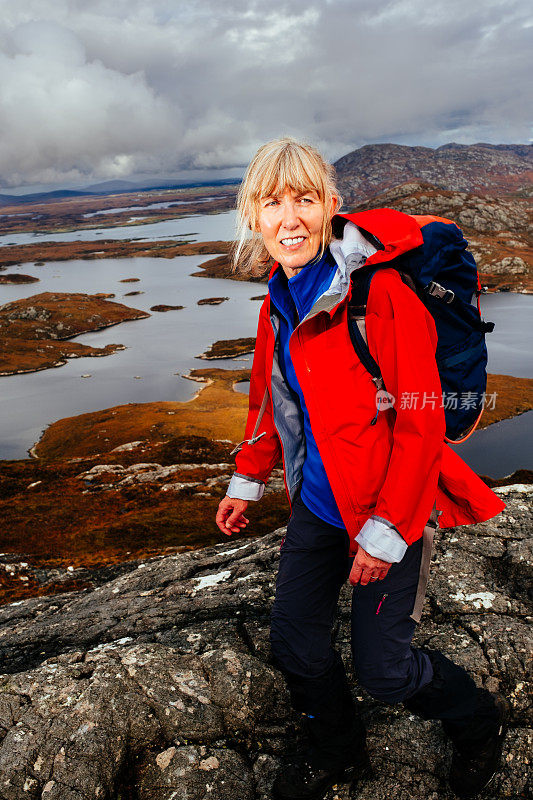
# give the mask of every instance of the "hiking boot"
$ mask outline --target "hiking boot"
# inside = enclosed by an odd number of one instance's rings
[[[453,743],[453,754],[449,782],[452,789],[459,798],[471,798],[475,797],[490,784],[499,769],[504,739],[507,732],[507,724],[509,713],[509,706],[506,699],[491,693],[495,714],[498,718],[494,725],[492,733],[483,740],[468,741],[464,734],[461,738],[461,744]],[[471,725],[473,730],[476,722],[476,714]]]
[[[368,752],[365,747],[360,752],[355,760],[350,764],[332,769],[314,765],[309,755],[305,754],[296,758],[289,764],[281,769],[274,781],[273,787],[273,797],[277,800],[322,800],[327,791],[338,783],[350,783],[352,792],[359,779],[371,777],[372,772]]]

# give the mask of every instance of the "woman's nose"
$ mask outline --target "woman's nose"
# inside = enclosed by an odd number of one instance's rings
[[[299,223],[295,205],[293,202],[286,202],[283,206],[283,211],[282,222],[284,227],[288,229],[293,229],[297,227]]]

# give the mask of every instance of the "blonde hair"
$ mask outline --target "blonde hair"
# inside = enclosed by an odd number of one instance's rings
[[[240,187],[237,198],[237,238],[232,251],[232,270],[259,276],[266,272],[272,260],[264,245],[262,235],[257,231],[260,200],[273,194],[281,193],[287,188],[302,194],[312,190],[316,191],[326,210],[330,208],[333,196],[337,198],[335,211],[339,210],[343,201],[336,188],[334,169],[315,148],[290,137],[285,137],[268,142],[259,148],[248,167]],[[332,236],[330,215],[325,213],[321,233],[321,257]]]

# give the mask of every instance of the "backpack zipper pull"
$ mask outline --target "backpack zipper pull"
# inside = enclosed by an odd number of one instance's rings
[[[377,376],[373,376],[372,379],[376,387],[377,409],[376,413],[370,424],[374,426],[377,421],[378,416],[380,409],[380,405],[381,397],[379,394],[380,391],[384,389],[384,383],[383,379],[381,375]]]

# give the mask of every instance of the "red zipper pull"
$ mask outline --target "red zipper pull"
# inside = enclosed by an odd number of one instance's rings
[[[388,595],[386,592],[382,597],[379,603],[378,607],[376,611],[376,615],[379,614],[382,604],[385,599]]]

